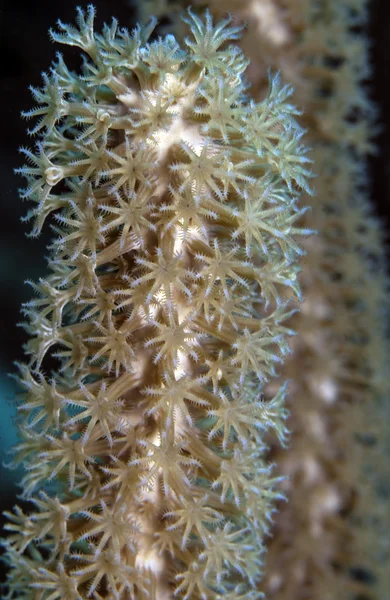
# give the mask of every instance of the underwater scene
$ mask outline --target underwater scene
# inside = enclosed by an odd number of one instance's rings
[[[389,299],[390,89],[390,8],[380,0],[115,0],[51,2],[4,2],[0,10],[2,60],[2,100],[0,235],[1,314],[0,377],[1,599],[17,600],[390,600],[390,388]]]

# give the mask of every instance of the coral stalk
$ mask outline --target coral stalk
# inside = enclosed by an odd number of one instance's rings
[[[23,496],[34,507],[26,514],[17,506],[7,525],[10,535],[4,540],[10,569],[7,597],[46,600],[89,598],[138,599],[253,599],[263,596],[256,589],[262,574],[264,535],[269,531],[275,500],[283,496],[266,457],[265,435],[273,430],[283,445],[287,439],[285,399],[287,386],[282,382],[272,398],[264,398],[263,389],[289,352],[288,339],[294,332],[283,324],[292,314],[289,296],[300,295],[296,277],[302,252],[297,240],[311,231],[298,225],[305,210],[299,206],[300,190],[308,190],[309,166],[289,86],[282,86],[278,76],[271,77],[268,96],[261,102],[250,101],[244,75],[248,62],[237,46],[229,44],[242,33],[228,18],[214,26],[208,11],[202,20],[189,11],[184,18],[191,32],[182,49],[172,35],[149,41],[155,22],[129,33],[114,20],[98,34],[93,31],[94,9],[90,6],[85,14],[79,9],[76,27],[59,23],[60,32],[50,32],[54,41],[81,48],[85,54],[81,75],[69,71],[61,55],[44,78],[44,88],[31,90],[38,105],[24,116],[39,119],[31,132],[40,136],[35,151],[23,149],[30,163],[19,170],[29,183],[21,195],[34,204],[26,218],[33,221],[32,236],[38,236],[47,217],[54,219],[55,238],[50,248],[49,276],[32,285],[39,296],[24,305],[28,363],[18,365],[24,393],[19,404],[21,438],[13,464],[24,463]],[[48,376],[46,370],[54,360],[57,365]]]

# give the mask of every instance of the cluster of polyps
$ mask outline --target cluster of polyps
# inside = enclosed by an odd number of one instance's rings
[[[292,313],[287,297],[300,292],[296,280],[300,250],[295,238],[310,232],[295,225],[305,210],[298,207],[299,189],[306,188],[309,175],[294,107],[289,102],[291,90],[272,77],[268,96],[261,104],[249,100],[243,76],[247,62],[239,48],[227,43],[241,35],[228,19],[214,26],[208,12],[203,21],[189,12],[184,18],[192,33],[182,50],[172,35],[147,43],[155,23],[143,30],[119,29],[115,20],[99,34],[93,32],[94,9],[90,6],[86,14],[78,10],[78,29],[59,23],[62,33],[51,33],[55,41],[80,47],[86,54],[81,76],[68,70],[61,56],[44,79],[44,88],[31,90],[39,105],[24,116],[40,118],[32,133],[41,135],[36,153],[23,149],[31,164],[19,169],[29,182],[22,195],[35,203],[26,219],[34,221],[32,235],[38,235],[47,216],[55,218],[49,277],[31,284],[40,296],[23,306],[30,339],[24,348],[31,362],[19,366],[24,393],[19,406],[21,443],[17,446],[15,462],[25,463],[24,494],[34,505],[29,515],[18,508],[9,517],[10,536],[4,541],[10,566],[9,597],[46,599],[111,598],[254,599],[261,572],[264,534],[268,531],[275,499],[281,496],[264,456],[266,431],[275,430],[282,444],[286,442],[285,384],[269,399],[261,391],[288,351],[287,338],[293,333],[282,324]],[[49,377],[44,371],[50,356],[59,364]]]

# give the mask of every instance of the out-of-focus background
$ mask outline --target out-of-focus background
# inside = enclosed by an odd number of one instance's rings
[[[27,239],[24,235],[29,226],[19,221],[28,207],[18,198],[18,187],[24,187],[24,181],[12,171],[24,162],[18,151],[18,147],[33,145],[34,140],[27,135],[28,122],[20,117],[20,111],[30,109],[34,105],[28,86],[41,86],[41,72],[46,71],[60,48],[51,42],[47,31],[60,19],[65,23],[74,22],[76,5],[84,7],[88,4],[79,0],[35,0],[0,0],[1,86],[0,109],[0,176],[0,333],[0,462],[8,462],[6,452],[16,441],[16,433],[13,425],[15,384],[6,374],[16,370],[12,362],[24,360],[22,346],[26,339],[26,333],[16,324],[23,319],[19,307],[32,296],[32,289],[23,283],[27,279],[36,280],[46,272],[45,254],[51,235],[47,227],[39,239]],[[370,0],[370,34],[372,45],[373,78],[371,83],[372,95],[378,105],[382,129],[377,138],[378,154],[368,160],[372,184],[372,200],[388,231],[390,232],[390,106],[390,3],[386,0]],[[132,28],[137,21],[136,0],[94,0],[97,10],[96,29],[114,15],[122,26]],[[7,470],[0,463],[0,510],[11,510],[18,493],[17,480],[21,474]],[[79,50],[63,46],[61,50],[70,66],[76,69],[79,62]]]

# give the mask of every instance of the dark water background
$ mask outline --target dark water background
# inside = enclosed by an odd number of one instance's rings
[[[32,289],[22,283],[27,279],[35,280],[46,274],[46,247],[50,239],[50,230],[48,226],[39,239],[25,239],[26,225],[20,222],[20,217],[25,214],[27,207],[18,197],[17,187],[24,187],[24,181],[12,171],[23,163],[17,149],[22,145],[33,145],[26,133],[28,122],[20,118],[20,111],[30,109],[34,105],[27,85],[41,86],[40,72],[47,70],[57,50],[61,50],[68,65],[76,69],[79,62],[79,51],[65,46],[60,47],[51,42],[48,33],[49,27],[54,27],[58,17],[65,23],[74,22],[76,6],[80,4],[84,9],[88,4],[74,0],[58,1],[52,0],[0,0],[0,168],[0,388],[0,462],[7,460],[6,451],[17,440],[12,421],[13,410],[12,403],[15,392],[14,382],[5,375],[14,369],[12,363],[16,360],[23,361],[22,345],[27,339],[23,329],[16,327],[16,322],[21,321],[20,304],[31,298]],[[372,183],[372,201],[385,224],[386,230],[390,233],[390,117],[390,3],[386,0],[370,0],[370,36],[372,41],[371,60],[373,67],[373,77],[371,83],[372,95],[379,107],[383,129],[377,138],[378,154],[369,160]],[[136,13],[133,4],[127,0],[94,0],[97,11],[96,26],[99,30],[103,23],[115,15],[121,25],[131,28],[136,23]],[[18,491],[16,484],[20,474],[8,471],[0,465],[0,510],[10,510],[15,502]]]

